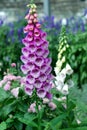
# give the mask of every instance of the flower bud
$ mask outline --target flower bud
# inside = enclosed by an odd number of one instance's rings
[[[34,16],[32,15],[30,15],[30,20],[34,20]]]
[[[25,16],[25,19],[29,19],[30,15],[29,14]]]
[[[52,102],[51,102],[47,105],[52,109],[50,110],[54,110],[58,107]]]
[[[38,22],[36,25],[37,28],[41,28],[41,26]]]
[[[36,12],[36,9],[31,10],[34,12]]]
[[[35,13],[34,15],[35,19],[37,17],[37,13]]]
[[[38,21],[36,18],[32,21],[35,23],[39,22]]]
[[[16,63],[12,63],[11,66],[12,67],[16,67]]]
[[[32,20],[29,20],[28,23],[31,24],[32,24]]]

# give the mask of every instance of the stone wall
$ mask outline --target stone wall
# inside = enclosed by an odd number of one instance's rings
[[[51,14],[55,16],[60,18],[67,17],[75,15],[79,15],[79,11],[80,12],[84,11],[87,7],[87,0],[83,1],[79,0],[51,0]]]

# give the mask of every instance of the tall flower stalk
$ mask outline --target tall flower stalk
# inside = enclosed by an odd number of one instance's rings
[[[51,58],[47,58],[49,54],[48,45],[49,44],[46,39],[47,34],[41,30],[41,26],[38,21],[37,16],[38,18],[36,10],[37,8],[35,4],[29,4],[31,5],[27,5],[30,7],[29,12],[25,17],[28,23],[26,27],[24,29],[24,33],[26,33],[26,36],[22,41],[25,46],[25,47],[22,48],[22,54],[21,59],[24,64],[21,67],[22,72],[26,75],[25,86],[25,92],[30,96],[32,96],[33,92],[35,92],[39,98],[45,98],[43,97],[51,98],[51,94],[50,92],[52,85],[51,83],[52,77],[51,71],[52,69],[50,65],[51,63]]]
[[[70,76],[73,72],[72,68],[71,67],[68,62],[68,58],[69,48],[70,48],[68,42],[67,35],[66,37],[65,27],[63,27],[62,30],[59,40],[58,56],[58,59],[56,63],[56,67],[54,68],[56,76],[55,79],[55,83],[57,87],[57,90],[61,92],[66,95],[67,93],[68,95],[68,88],[71,86],[73,86],[73,82],[70,78]]]

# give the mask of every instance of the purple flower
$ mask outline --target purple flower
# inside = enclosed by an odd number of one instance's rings
[[[27,56],[26,58],[23,54],[21,57],[21,59],[23,63],[27,63],[28,61]]]
[[[27,74],[28,70],[28,69],[25,65],[21,65],[21,69],[24,74]]]
[[[35,82],[35,78],[31,75],[29,74],[26,78],[26,82],[27,80],[30,84],[34,84]]]
[[[4,25],[3,24],[3,20],[0,19],[0,26]]]
[[[26,95],[27,93],[30,97],[32,95],[33,91],[33,90],[26,86],[25,85],[25,89]]]
[[[51,84],[53,77],[51,73],[52,67],[51,69],[50,63],[51,65],[51,58],[48,58],[49,53],[48,46],[49,43],[46,40],[46,38],[47,34],[41,30],[41,25],[38,23],[36,11],[31,14],[32,10],[33,11],[31,7],[31,11],[26,17],[27,21],[28,19],[28,24],[24,29],[24,33],[27,33],[25,38],[22,41],[25,46],[25,47],[22,48],[22,54],[21,59],[24,64],[21,67],[22,72],[28,76],[26,76],[25,87],[25,92],[30,96],[32,96],[33,92],[37,91],[36,92],[37,96],[40,98],[44,98],[46,97],[50,99],[52,98],[52,96],[50,92],[51,88],[52,88],[52,84]]]
[[[43,89],[38,89],[37,94],[39,98],[44,98],[46,95],[46,91]]]

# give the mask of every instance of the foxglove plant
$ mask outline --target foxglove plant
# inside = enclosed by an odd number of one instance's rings
[[[67,75],[69,77],[73,72],[72,68],[71,67],[68,63],[67,56],[66,58],[65,53],[67,53],[69,49],[69,46],[67,40],[67,36],[65,34],[65,28],[62,28],[61,36],[60,37],[59,42],[58,57],[58,61],[56,63],[56,67],[54,68],[56,76],[55,79],[55,85],[57,86],[57,90],[64,94],[65,95],[69,94],[68,93],[68,88],[71,86],[73,86],[73,81],[70,79],[67,80]]]
[[[29,4],[30,9],[28,14],[26,15],[25,20],[26,18],[28,23],[27,25],[24,29],[24,33],[26,33],[26,36],[22,41],[25,46],[25,47],[22,48],[22,54],[21,59],[24,64],[21,67],[22,72],[26,75],[25,88],[25,92],[30,96],[32,96],[33,92],[35,92],[39,98],[45,98],[43,97],[51,98],[51,94],[50,92],[52,85],[51,83],[52,77],[51,71],[52,69],[50,65],[51,63],[51,58],[47,58],[49,54],[48,46],[48,42],[46,40],[46,33],[41,30],[41,26],[38,21],[37,18],[36,6],[35,4],[31,4],[30,6]]]

